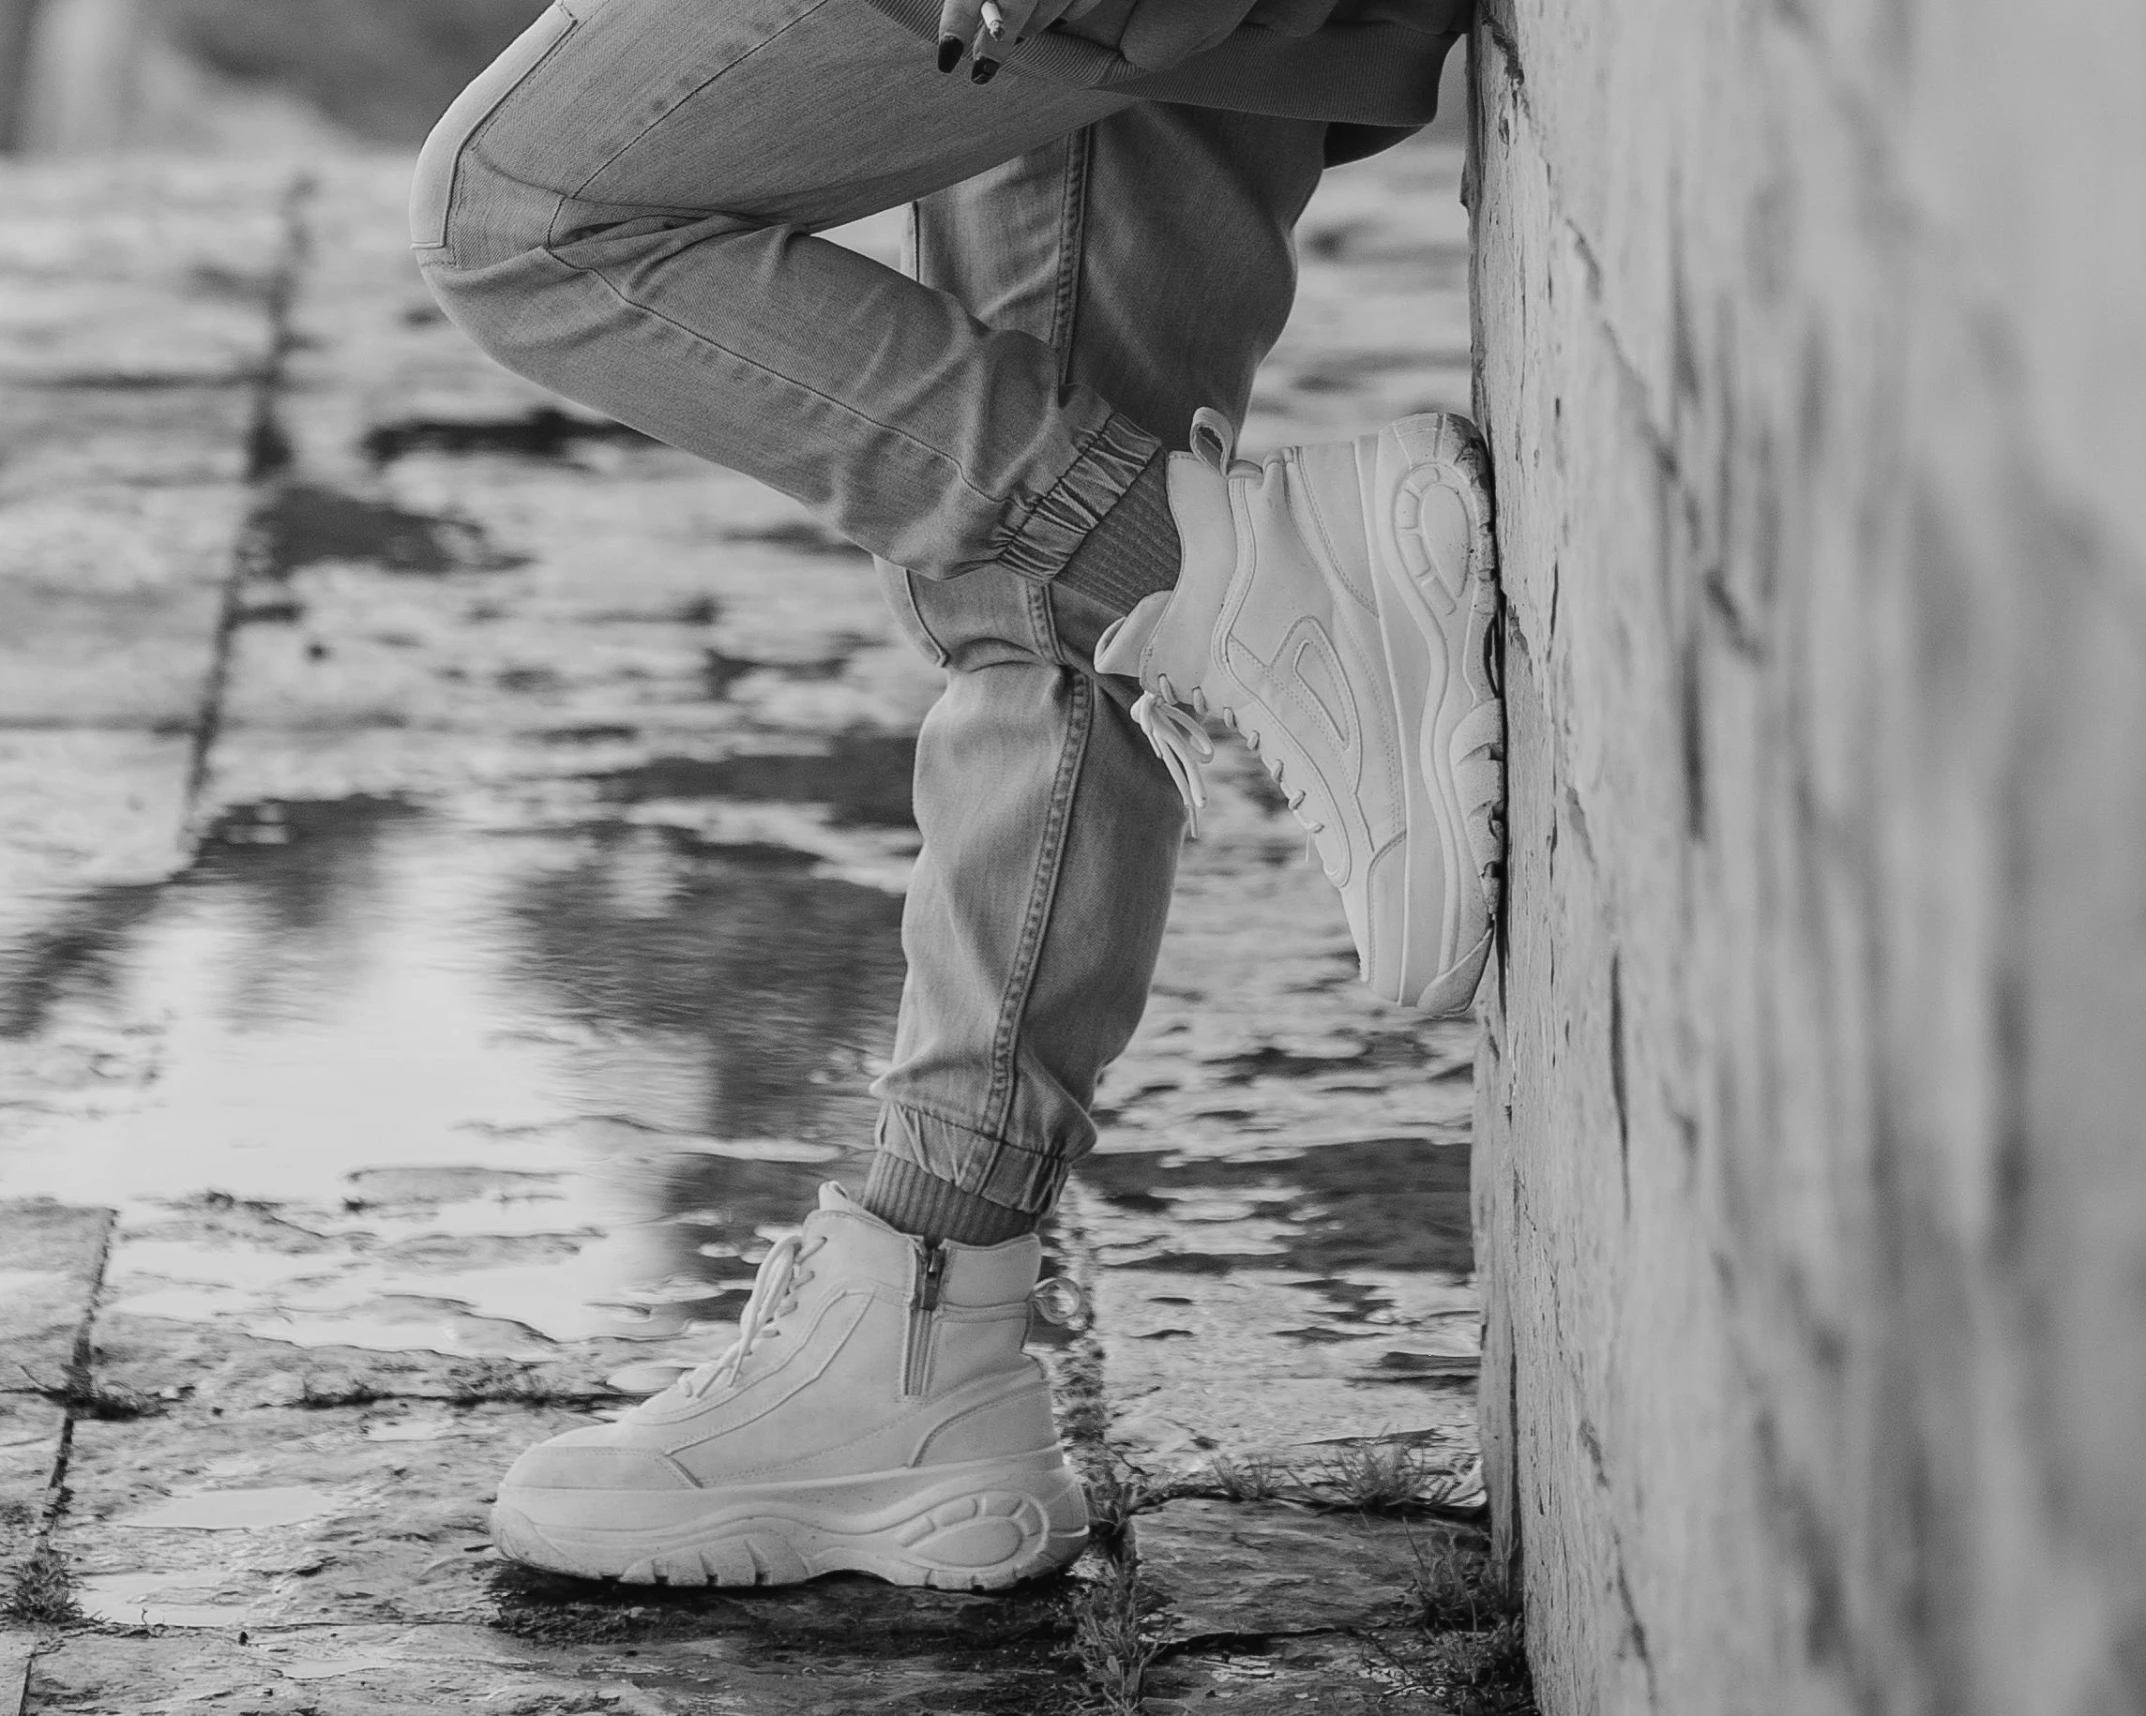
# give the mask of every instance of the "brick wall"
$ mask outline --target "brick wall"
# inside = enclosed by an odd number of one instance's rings
[[[1544,1711],[2048,1716],[2146,1711],[2146,11],[2123,0],[1771,0],[1490,0],[1473,46],[1478,399],[1500,480],[1513,802],[1509,921],[1479,1073],[1477,1213],[1490,1309],[1482,1409],[1500,1539],[1523,1572]]]

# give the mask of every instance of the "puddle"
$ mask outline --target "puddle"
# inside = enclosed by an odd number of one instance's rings
[[[769,544],[812,555],[867,561],[872,557],[853,543],[805,517],[754,530],[729,530],[724,533],[725,540],[741,543]]]
[[[332,1347],[530,1364],[586,1342],[680,1343],[643,1361],[607,1346],[596,1360],[623,1393],[651,1392],[724,1346],[771,1232],[795,1224],[825,1178],[860,1179],[876,1110],[867,1089],[886,1052],[903,979],[898,892],[836,874],[801,842],[813,817],[888,839],[909,835],[909,739],[852,732],[822,747],[717,758],[663,757],[457,810],[381,798],[279,801],[234,809],[186,876],[109,903],[0,976],[0,1016],[35,1022],[40,1054],[77,1072],[45,1080],[42,1110],[0,1122],[0,1168],[15,1193],[124,1206],[109,1282],[114,1313],[216,1327],[311,1352]],[[1227,1034],[1134,1091],[1119,1145],[1157,1144],[1095,1154],[1079,1173],[1103,1264],[1170,1291],[1127,1330],[1162,1365],[1234,1328],[1394,1400],[1463,1374],[1472,1360],[1467,1150],[1420,1135],[1308,1137],[1380,1081],[1425,1090],[1423,1047],[1412,1036],[1307,1026],[1255,1047]],[[709,841],[675,819],[701,809],[720,820],[771,812],[761,843]]]
[[[490,544],[481,528],[466,520],[407,511],[388,502],[353,496],[310,485],[294,483],[285,486],[255,515],[254,527],[261,537],[262,567],[268,575],[280,577],[307,566],[327,562],[358,562],[396,573],[435,577],[457,571],[502,571],[525,563],[521,557],[501,552]]]
[[[1081,1181],[1121,1216],[1109,1236],[1114,1260],[1203,1274],[1244,1267],[1289,1268],[1322,1278],[1369,1270],[1465,1277],[1473,1270],[1468,1145],[1398,1137],[1331,1142],[1297,1150],[1264,1149],[1246,1159],[1166,1150],[1100,1152],[1082,1164]]]
[[[222,1327],[292,1344],[531,1361],[586,1339],[660,1340],[713,1332],[733,1320],[769,1230],[796,1222],[825,1178],[855,1175],[876,1111],[865,1089],[889,1040],[902,978],[898,894],[620,821],[560,829],[476,825],[391,799],[252,806],[232,813],[185,877],[47,944],[45,956],[0,974],[0,1010],[37,1029],[48,1093],[0,1127],[0,1167],[14,1193],[124,1206],[110,1281],[114,1311]],[[663,790],[780,789],[790,758],[755,758],[728,772],[650,771]],[[891,752],[848,744],[807,762],[809,780],[853,780]]]
[[[613,1372],[604,1379],[607,1386],[621,1394],[630,1395],[653,1395],[667,1388],[679,1377],[694,1367],[688,1365],[650,1362],[626,1366]]]
[[[597,778],[601,793],[608,802],[630,805],[648,800],[710,798],[828,806],[836,825],[913,828],[911,793],[915,748],[913,737],[861,732],[848,735],[825,750],[759,753],[712,760],[668,756]]]
[[[336,1512],[340,1504],[332,1494],[316,1488],[302,1485],[202,1492],[172,1499],[144,1511],[112,1521],[115,1526],[144,1529],[176,1529],[210,1531],[271,1529],[303,1523]]]
[[[418,451],[457,454],[503,453],[542,459],[559,459],[587,444],[602,443],[645,448],[659,445],[650,438],[617,422],[571,415],[554,407],[542,407],[518,417],[499,419],[407,419],[374,427],[360,443],[367,458],[378,467]]]
[[[246,1623],[251,1611],[244,1605],[190,1600],[196,1593],[183,1576],[160,1572],[131,1572],[82,1576],[72,1582],[78,1606],[89,1619],[116,1626],[191,1629],[238,1628]]]
[[[366,1424],[363,1434],[367,1440],[378,1442],[428,1442],[453,1439],[490,1432],[463,1419],[435,1416],[412,1416],[400,1419],[376,1421]]]

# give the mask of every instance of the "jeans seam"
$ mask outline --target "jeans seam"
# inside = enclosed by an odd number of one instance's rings
[[[1029,1144],[1005,1135],[1003,1127],[985,1128],[940,1110],[927,1103],[904,1098],[889,1101],[886,1106],[971,1136],[992,1146],[994,1161],[999,1154],[1009,1152],[1045,1162],[1055,1162],[1064,1158],[1063,1146],[1048,1144]]]
[[[1078,322],[1080,278],[1084,263],[1085,226],[1094,147],[1094,126],[1088,126],[1069,139],[1059,223],[1059,255],[1052,310],[1051,342],[1059,357],[1059,377],[1061,388],[1070,382]],[[1039,581],[1028,590],[1031,632],[1040,654],[1052,661],[1065,662],[1066,656],[1047,587]]]
[[[1085,223],[1095,129],[1089,125],[1069,139],[1060,218],[1058,270],[1054,290],[1050,342],[1059,354],[1059,378],[1062,387],[1070,380],[1078,310],[1078,287],[1084,259]]]
[[[990,1084],[985,1105],[991,1134],[1004,1137],[1015,1092],[1016,1042],[1041,957],[1061,870],[1070,813],[1092,728],[1093,690],[1085,677],[1067,672],[1062,678],[1070,693],[1071,711],[1041,835],[1039,861],[993,1037]]]
[[[1002,506],[1005,500],[978,486],[955,458],[895,425],[877,420],[846,401],[828,395],[814,387],[735,350],[658,309],[633,298],[599,268],[586,268],[563,256],[548,244],[541,248],[547,257],[578,275],[595,280],[626,306],[682,333],[695,342],[757,374],[769,378],[882,431],[951,467],[962,488],[991,505]]]
[[[816,0],[767,37],[718,69],[686,91],[596,167],[566,200],[578,200],[591,184],[677,109],[760,53],[828,5],[828,0]]]
[[[1024,1143],[982,1131],[919,1103],[887,1103],[877,1149],[972,1196],[1020,1210],[1048,1210],[1073,1167],[1066,1145]],[[950,1178],[925,1160],[919,1160],[904,1148],[891,1148],[884,1134],[884,1122],[899,1112],[904,1118],[896,1126],[903,1137],[913,1137],[922,1124],[944,1128],[988,1147],[990,1153],[957,1166]],[[999,1174],[1006,1165],[1006,1156],[1014,1156],[1018,1186],[1003,1184]]]
[[[413,244],[412,250],[453,252],[451,226],[465,158],[493,125],[503,107],[529,84],[559,53],[569,39],[582,28],[582,22],[562,5],[557,8],[569,22],[545,49],[542,55],[505,89],[455,145],[448,169],[448,184],[441,208],[440,225],[441,237],[437,243]]]

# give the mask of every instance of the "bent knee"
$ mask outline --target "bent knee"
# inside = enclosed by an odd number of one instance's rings
[[[522,200],[507,194],[511,184],[500,173],[484,171],[480,143],[489,129],[576,26],[576,21],[561,5],[550,6],[455,99],[429,135],[421,151],[415,175],[410,206],[412,245],[421,253],[451,248],[460,251],[485,236],[467,217],[494,211],[512,216],[518,200],[539,204],[543,195],[535,186],[522,185]],[[471,253],[459,259],[472,265],[490,259]]]

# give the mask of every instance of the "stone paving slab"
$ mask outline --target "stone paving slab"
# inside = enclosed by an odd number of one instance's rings
[[[0,1201],[0,1364],[10,1371],[26,1369],[60,1383],[75,1362],[76,1342],[86,1332],[93,1294],[101,1272],[111,1218],[105,1209],[71,1207],[40,1198]]]
[[[107,483],[0,502],[0,727],[144,728],[165,733],[191,730],[200,719],[219,640],[224,589],[249,502],[239,485],[149,488]]]
[[[1323,1511],[1277,1503],[1184,1498],[1140,1515],[1135,1526],[1143,1576],[1167,1607],[1163,1636],[1175,1642],[1275,1637],[1395,1624],[1419,1569],[1419,1559],[1447,1528],[1433,1523]]]
[[[285,198],[294,175],[289,164],[121,160],[9,167],[0,174],[7,241],[0,257],[0,375],[12,383],[150,390],[175,384],[221,384],[259,374],[270,353],[270,324],[264,312],[290,254]]]

